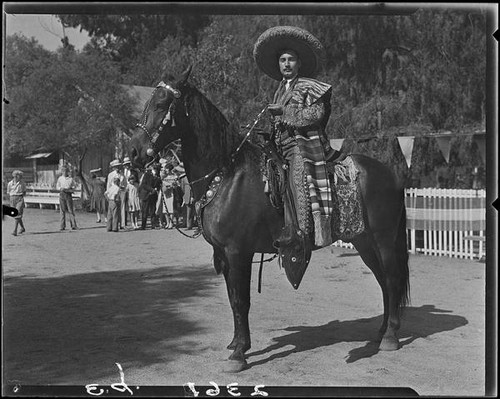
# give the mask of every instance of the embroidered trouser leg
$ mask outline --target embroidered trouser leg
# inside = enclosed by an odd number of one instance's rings
[[[283,156],[287,161],[289,166],[288,171],[288,187],[292,195],[296,215],[299,228],[306,234],[310,234],[309,206],[308,199],[304,166],[304,161],[300,153],[300,151],[295,141],[294,141],[282,147]],[[293,221],[285,220],[286,225],[290,224]]]

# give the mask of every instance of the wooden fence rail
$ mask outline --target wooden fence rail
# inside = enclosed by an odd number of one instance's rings
[[[419,189],[410,188],[405,190],[405,202],[407,214],[408,249],[410,253],[422,253],[428,255],[475,259],[482,259],[486,254],[485,241],[486,219],[486,190],[437,189],[433,188]],[[343,247],[354,248],[351,244],[338,241],[333,245]]]

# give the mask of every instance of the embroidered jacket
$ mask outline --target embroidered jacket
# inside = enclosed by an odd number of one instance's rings
[[[274,139],[279,146],[287,146],[296,141],[304,162],[304,168],[306,175],[310,201],[315,226],[316,244],[322,246],[331,241],[331,233],[329,223],[329,218],[332,212],[332,194],[326,167],[326,160],[335,152],[330,145],[325,130],[331,111],[330,99],[332,86],[314,79],[297,77],[292,81],[287,91],[283,80],[274,96],[274,103],[283,105],[283,114],[274,118],[275,134]]]

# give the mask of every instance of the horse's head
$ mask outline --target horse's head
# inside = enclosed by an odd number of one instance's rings
[[[129,155],[132,162],[135,167],[142,168],[156,159],[159,153],[165,146],[181,137],[182,131],[186,128],[187,122],[187,117],[185,101],[185,94],[184,90],[191,71],[191,65],[177,80],[167,81],[165,73],[162,77],[161,81],[154,90],[151,97],[145,105],[140,121],[137,125],[129,146]]]

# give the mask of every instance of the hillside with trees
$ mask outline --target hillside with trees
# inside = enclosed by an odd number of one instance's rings
[[[263,30],[276,25],[293,25],[305,28],[318,37],[325,47],[327,62],[318,78],[333,85],[332,112],[327,129],[330,138],[344,138],[344,151],[366,153],[393,167],[405,186],[435,186],[438,170],[445,170],[448,177],[443,186],[459,188],[471,186],[471,169],[485,166],[470,132],[485,130],[486,109],[486,10],[478,9],[420,9],[409,15],[162,15],[59,15],[61,22],[67,27],[77,27],[89,33],[91,40],[80,53],[67,45],[56,54],[46,52],[34,42],[18,36],[7,38],[6,59],[6,84],[11,100],[4,122],[6,153],[22,155],[38,146],[56,142],[77,149],[80,140],[107,140],[112,129],[135,124],[130,119],[130,108],[134,105],[117,88],[119,84],[155,86],[163,69],[176,76],[189,64],[193,64],[192,82],[232,121],[244,125],[251,121],[272,97],[277,84],[258,70],[252,57],[253,45]],[[446,163],[431,133],[452,131],[450,160]],[[397,142],[398,136],[416,136],[411,168],[407,166]],[[98,109],[82,109],[80,96],[74,85],[82,87],[103,105]]]

